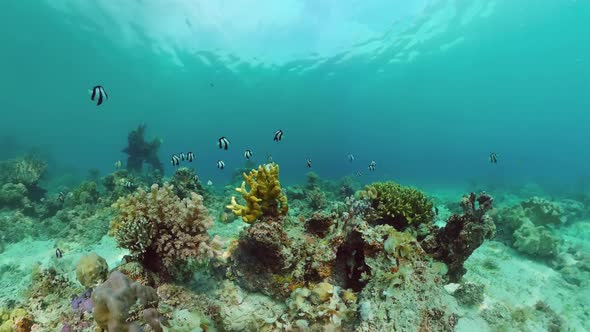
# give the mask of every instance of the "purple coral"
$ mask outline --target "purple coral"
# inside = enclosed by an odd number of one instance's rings
[[[92,292],[91,290],[87,290],[79,296],[72,299],[71,305],[73,309],[82,312],[92,312],[93,308],[93,305],[91,297]]]

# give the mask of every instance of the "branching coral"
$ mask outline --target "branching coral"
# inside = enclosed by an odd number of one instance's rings
[[[213,222],[203,204],[202,196],[192,193],[190,198],[180,199],[174,193],[172,186],[165,184],[162,188],[154,184],[149,192],[139,189],[134,194],[121,198],[113,205],[120,213],[112,220],[110,232],[116,239],[120,247],[126,248],[148,268],[165,276],[172,275],[177,264],[193,258],[199,259],[213,257],[214,253],[211,246],[212,242],[207,233]]]
[[[368,216],[371,222],[389,224],[399,230],[403,230],[410,224],[415,225],[431,223],[434,217],[432,209],[433,205],[422,192],[414,188],[405,187],[393,182],[379,182],[366,186],[365,190],[358,193],[361,198],[369,201],[373,209],[372,213]]]
[[[279,180],[279,166],[274,164],[262,165],[248,174],[243,174],[244,180],[240,188],[236,188],[236,191],[240,193],[246,202],[246,205],[239,205],[236,201],[235,197],[232,197],[231,204],[227,206],[236,216],[240,216],[246,223],[251,223],[257,220],[261,217],[269,217],[273,218],[286,215],[288,211],[287,197],[283,194]],[[246,189],[246,183],[250,187],[250,191]]]
[[[118,271],[113,271],[106,282],[97,287],[92,294],[92,299],[94,307],[93,313],[98,326],[111,332],[123,332],[140,331],[141,329],[136,321],[141,317],[154,331],[159,332],[163,331],[159,321],[159,316],[154,308],[158,305],[158,295],[154,289],[134,282]]]
[[[150,142],[146,142],[144,138],[145,132],[145,125],[140,125],[137,129],[130,132],[128,136],[128,146],[122,151],[128,155],[127,170],[140,173],[144,162],[150,165],[153,169],[163,173],[163,165],[158,156],[158,151],[162,141],[160,139],[156,138]]]
[[[461,203],[464,212],[461,216],[454,214],[449,218],[445,227],[438,230],[435,234],[431,234],[424,239],[421,244],[425,251],[432,255],[434,258],[447,264],[449,269],[448,274],[450,281],[456,282],[464,275],[466,271],[463,265],[469,256],[483,243],[485,239],[491,239],[495,233],[495,226],[491,218],[485,213],[492,208],[493,199],[489,195],[482,193],[478,196],[473,193],[463,197]],[[478,207],[474,204],[478,201]]]

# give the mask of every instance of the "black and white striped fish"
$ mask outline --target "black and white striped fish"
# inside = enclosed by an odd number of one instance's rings
[[[246,151],[245,149],[244,156],[245,158],[249,160],[253,155],[252,151],[248,149]]]
[[[60,249],[58,248],[57,247],[55,252],[56,258],[62,258],[63,256],[63,251]]]
[[[281,141],[283,136],[283,131],[279,129],[279,130],[275,132],[273,140],[277,142]]]
[[[349,152],[348,157],[349,162],[353,162],[355,159],[354,155],[351,153],[350,154]]]
[[[218,139],[218,145],[220,149],[228,150],[228,149],[230,142],[226,137],[222,137]]]
[[[376,163],[373,159],[373,161],[371,161],[368,167],[369,170],[371,171],[375,171],[376,169]]]
[[[59,192],[58,196],[58,200],[63,203],[64,202],[66,197],[64,193],[63,192]]]
[[[497,153],[493,152],[491,152],[489,158],[491,163],[492,163],[496,164],[498,161],[498,157]]]
[[[312,164],[311,159],[306,159],[306,164],[307,168],[311,168],[312,166]]]
[[[357,171],[356,174],[357,177],[361,177],[363,175],[362,171]]]
[[[194,158],[194,153],[192,152],[188,152],[186,157],[189,162],[192,162],[193,161],[195,157]]]
[[[108,100],[108,96],[106,92],[102,86],[98,85],[91,90],[89,90],[89,92],[91,96],[91,101],[97,101],[97,106],[99,106],[104,102],[102,101]]]
[[[172,166],[178,166],[180,163],[180,159],[177,155],[173,155],[171,158],[171,162]]]
[[[217,167],[221,170],[223,170],[225,167],[225,162],[222,160],[218,160],[217,163]]]
[[[186,154],[182,152],[179,154],[179,158],[180,156],[181,161],[185,161],[186,159]]]
[[[129,189],[133,188],[134,186],[134,184],[130,181],[126,181],[124,184],[125,187]]]

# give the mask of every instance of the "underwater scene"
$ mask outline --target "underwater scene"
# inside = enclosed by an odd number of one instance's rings
[[[589,42],[590,2],[581,0],[310,0],[2,0],[0,12],[0,332],[380,331],[590,331],[590,46]]]

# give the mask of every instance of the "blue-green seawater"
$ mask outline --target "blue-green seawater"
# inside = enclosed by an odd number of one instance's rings
[[[292,1],[270,7],[264,16],[266,2],[219,3],[217,11],[207,10],[207,1],[181,7],[182,2],[130,1],[120,5],[108,2],[46,1],[33,2],[5,0],[0,11],[1,30],[0,134],[26,146],[40,146],[40,152],[51,156],[54,167],[82,172],[92,167],[108,172],[115,161],[126,157],[120,151],[126,144],[126,134],[140,123],[147,124],[147,136],[163,138],[161,156],[170,172],[169,155],[190,150],[196,153],[196,166],[202,177],[218,182],[227,181],[229,172],[218,172],[214,163],[224,158],[229,169],[242,165],[244,149],[252,149],[256,161],[264,162],[268,153],[281,165],[284,182],[298,181],[306,172],[305,159],[313,159],[313,170],[324,177],[334,178],[367,170],[368,163],[374,159],[379,167],[364,180],[392,179],[418,185],[455,184],[471,179],[497,185],[534,181],[563,187],[577,184],[589,174],[590,43],[584,42],[590,16],[590,5],[584,1],[421,1],[332,2]],[[101,83],[111,97],[99,108],[89,101],[87,88]],[[216,150],[216,139],[226,135],[232,142],[229,152]],[[285,132],[284,140],[276,145],[271,138],[278,128]],[[8,142],[0,151],[3,158],[17,153]],[[500,155],[499,165],[489,165],[488,154],[493,151]],[[281,15],[272,19],[273,12],[285,12],[290,21],[280,22]],[[347,163],[348,152],[355,154],[355,163]],[[337,45],[326,50],[322,41]],[[338,27],[353,27],[349,30],[333,31]],[[243,25],[253,31],[239,31]]]

